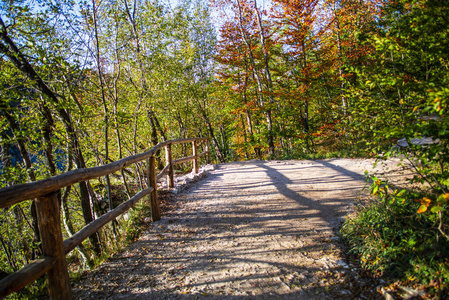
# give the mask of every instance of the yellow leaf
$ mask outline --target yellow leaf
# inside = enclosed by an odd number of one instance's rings
[[[401,98],[399,102],[401,105],[404,104],[404,100],[402,99]]]
[[[419,214],[424,212],[427,211],[427,206],[425,205],[421,205],[418,210],[417,213]]]

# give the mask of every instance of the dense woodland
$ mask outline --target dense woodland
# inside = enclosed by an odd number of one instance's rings
[[[447,109],[449,96],[449,5],[443,0],[275,0],[264,2],[256,0],[182,0],[177,3],[154,0],[54,0],[12,0],[0,2],[0,105],[1,187],[38,180],[74,169],[98,166],[144,151],[162,141],[174,138],[209,137],[216,162],[250,159],[278,159],[344,157],[387,157],[401,153],[416,167],[417,174],[408,188],[398,191],[379,179],[372,180],[373,204],[360,207],[359,218],[347,223],[343,229],[354,253],[361,258],[362,265],[377,275],[388,274],[409,284],[422,286],[436,295],[448,292],[449,276],[449,231],[448,208],[449,162]],[[107,177],[61,190],[60,198],[65,234],[70,235],[86,223],[130,196],[141,185],[145,166],[138,167]],[[36,227],[33,203],[29,201],[0,211],[0,270],[4,274],[13,272],[39,255],[39,236]],[[70,256],[73,270],[86,268],[117,247],[114,236],[132,239],[134,227],[124,222],[93,237]],[[405,271],[396,268],[405,262],[409,268]],[[175,151],[186,153],[190,150],[181,147]],[[165,164],[161,155],[158,168]],[[181,167],[179,172],[188,171],[187,167]]]

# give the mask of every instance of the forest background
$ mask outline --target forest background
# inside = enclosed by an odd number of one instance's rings
[[[345,225],[346,236],[366,267],[382,274],[391,269],[392,261],[405,260],[413,275],[401,273],[402,278],[425,285],[427,289],[442,293],[449,279],[447,201],[449,197],[447,108],[449,95],[449,7],[444,0],[273,0],[266,9],[256,0],[183,0],[175,5],[158,1],[131,0],[71,1],[10,0],[0,3],[0,109],[1,187],[42,179],[74,169],[102,165],[143,151],[162,141],[175,138],[210,137],[216,162],[250,159],[282,159],[338,157],[387,157],[401,153],[413,164],[417,172],[409,187],[400,191],[388,188],[388,183],[374,178],[371,192],[381,198],[359,213],[359,219]],[[120,174],[65,189],[60,196],[65,232],[68,236],[109,208],[131,195],[142,182],[144,165]],[[3,210],[0,217],[1,269],[6,274],[15,271],[39,255],[39,238],[32,201]],[[114,227],[92,238],[71,259],[89,266],[113,248],[118,229]],[[389,219],[396,214],[401,218],[412,216],[416,228]],[[381,222],[365,225],[378,219],[387,217],[388,233]],[[133,226],[120,225],[131,239]],[[367,247],[367,236],[371,236],[377,248]],[[189,149],[181,147],[175,151],[186,154]],[[418,190],[411,187],[414,183],[422,184]],[[186,171],[187,166],[180,166],[179,172]],[[159,156],[159,169],[164,165]]]

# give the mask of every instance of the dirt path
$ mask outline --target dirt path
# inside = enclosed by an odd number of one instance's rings
[[[220,165],[206,177],[174,197],[176,209],[165,213],[160,222],[150,224],[147,233],[123,252],[117,255],[73,286],[74,296],[79,299],[344,299],[372,299],[378,297],[377,288],[378,282],[363,277],[363,273],[346,260],[336,233],[345,215],[350,211],[356,197],[365,184],[364,171],[374,172],[371,160],[358,160],[341,159],[314,161],[255,161]],[[398,160],[378,166],[377,172],[386,172],[392,180],[402,180],[404,172],[397,167]]]

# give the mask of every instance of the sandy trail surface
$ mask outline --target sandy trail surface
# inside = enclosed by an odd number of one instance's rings
[[[311,161],[251,161],[219,165],[205,177],[172,197],[174,209],[163,213],[161,221],[149,224],[147,232],[136,242],[73,284],[73,292],[76,299],[369,299],[383,298],[377,293],[379,281],[365,276],[363,272],[348,260],[337,233],[345,216],[352,211],[355,199],[364,195],[360,193],[365,185],[364,171],[381,173],[400,185],[408,172],[398,166],[399,159],[381,163],[373,170],[373,160],[331,159]]]

